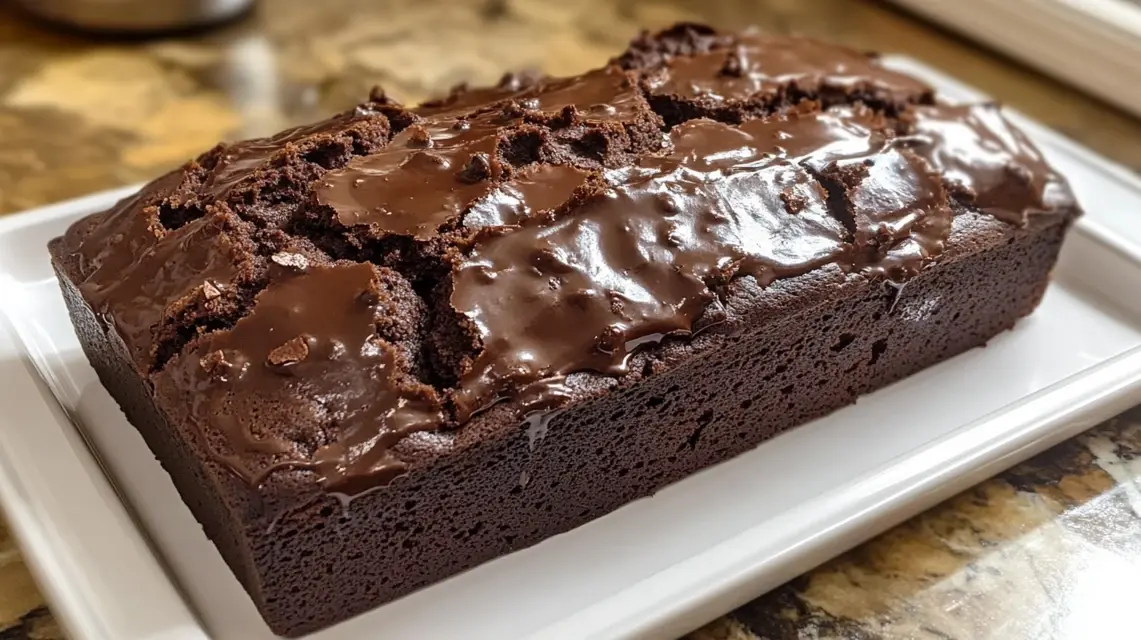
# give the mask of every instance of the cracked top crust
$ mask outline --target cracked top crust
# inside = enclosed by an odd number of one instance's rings
[[[255,487],[276,469],[303,469],[328,490],[353,495],[385,482],[406,469],[393,445],[417,431],[457,428],[493,404],[508,403],[520,418],[566,403],[565,376],[585,371],[622,376],[632,354],[668,338],[686,338],[715,322],[719,296],[733,278],[752,277],[762,286],[826,266],[900,283],[939,259],[956,211],[975,210],[1019,227],[1078,214],[1067,185],[993,104],[943,106],[923,83],[880,66],[875,57],[793,36],[717,32],[703,25],[683,24],[639,37],[606,67],[568,78],[510,74],[492,88],[458,87],[443,99],[406,109],[377,91],[354,110],[268,138],[219,146],[106,211],[78,222],[64,236],[59,251],[74,258],[76,284],[92,308],[115,331],[166,411],[191,424],[216,460]]]

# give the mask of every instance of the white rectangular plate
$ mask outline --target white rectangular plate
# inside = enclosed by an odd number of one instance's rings
[[[858,404],[811,423],[574,531],[502,558],[310,637],[319,640],[377,637],[442,638],[560,638],[665,636],[683,633],[1005,467],[1114,415],[1141,399],[1141,236],[1133,217],[1141,214],[1141,181],[1029,122],[1025,126],[1074,185],[1088,212],[1068,242],[1054,283],[1037,313],[989,344],[862,399]],[[74,219],[113,203],[121,190],[0,220],[0,306],[11,330],[0,337],[0,476],[0,498],[57,615],[76,638],[213,638],[263,640],[271,634],[142,441],[97,381],[72,333],[44,246]],[[973,92],[911,61],[893,59],[892,63],[927,79],[951,97],[979,99]],[[84,437],[99,454],[107,475],[84,445]]]

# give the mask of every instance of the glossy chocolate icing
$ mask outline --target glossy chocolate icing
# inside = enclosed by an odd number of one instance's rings
[[[176,233],[167,232],[159,222],[156,208],[145,205],[148,195],[145,191],[125,199],[104,215],[80,243],[72,244],[65,250],[76,256],[86,278],[78,285],[91,306],[118,335],[140,369],[147,372],[153,364],[164,318],[193,305],[210,305],[218,307],[233,297],[239,287],[250,284],[256,277],[249,263],[250,241],[234,227],[234,219],[222,212],[207,215],[188,224]],[[159,184],[176,184],[174,176],[166,176]]]
[[[208,334],[159,373],[192,393],[189,420],[200,428],[206,443],[211,441],[210,433],[222,435],[225,446],[213,448],[215,456],[243,479],[255,485],[276,469],[299,468],[313,471],[326,489],[353,496],[404,471],[404,464],[389,452],[391,446],[413,432],[439,428],[444,419],[435,391],[411,379],[397,349],[377,334],[376,323],[390,305],[378,283],[375,268],[368,263],[298,268],[300,261],[282,260],[289,264],[258,297],[252,311],[229,329]],[[259,415],[292,418],[287,438],[257,423]],[[250,452],[275,460],[270,466],[257,470],[246,463]]]
[[[674,128],[670,154],[644,158],[637,166],[607,174],[608,185],[556,221],[535,217],[514,230],[482,241],[455,273],[451,303],[478,327],[483,348],[456,393],[461,419],[497,398],[519,392],[545,406],[544,392],[533,385],[561,387],[561,377],[580,370],[622,375],[631,349],[669,335],[685,335],[715,296],[714,287],[739,275],[751,275],[764,285],[835,262],[847,270],[884,267],[881,260],[890,253],[895,270],[915,272],[940,249],[950,227],[951,211],[939,180],[920,158],[894,148],[894,139],[881,120],[863,108],[749,121],[738,127],[699,119]],[[848,214],[830,209],[827,191],[818,176],[831,174],[848,183],[846,201],[857,218],[854,243],[841,220]]]
[[[587,171],[564,165],[535,165],[517,173],[514,177],[472,204],[463,218],[464,228],[475,229],[486,227],[516,225],[545,211],[553,211],[568,202],[577,190],[584,188],[590,176]]]
[[[85,226],[86,233],[73,233],[64,237],[66,251],[77,256],[80,268],[85,280],[92,280],[89,286],[101,289],[110,286],[114,281],[116,275],[129,268],[144,254],[148,252],[165,233],[153,203],[162,197],[155,195],[169,192],[176,188],[182,180],[180,172],[174,171],[159,178],[140,191],[123,199],[110,209],[80,223]]]
[[[504,171],[498,148],[502,123],[498,113],[489,113],[468,119],[428,121],[411,126],[396,136],[385,149],[375,154],[357,159],[344,169],[327,174],[316,189],[318,202],[333,209],[342,226],[374,225],[387,233],[425,239],[433,237],[441,226],[459,217],[475,199],[487,193],[492,181],[499,179]]]
[[[581,371],[621,376],[633,351],[703,330],[702,317],[733,277],[753,277],[761,286],[829,265],[855,276],[904,282],[940,256],[955,212],[972,207],[1019,225],[1031,214],[1075,207],[1064,183],[993,106],[909,106],[930,97],[927,87],[846,49],[785,36],[715,36],[691,29],[677,32],[680,41],[622,57],[623,63],[570,78],[510,79],[491,89],[462,90],[441,101],[406,111],[387,100],[383,112],[365,111],[230,148],[211,170],[196,195],[209,201],[264,168],[274,153],[315,135],[334,134],[361,117],[394,122],[387,145],[321,174],[309,184],[304,214],[322,216],[324,233],[349,233],[364,226],[374,237],[397,236],[423,245],[437,265],[397,276],[406,286],[398,295],[379,285],[383,268],[346,262],[337,242],[317,243],[304,224],[286,228],[311,255],[275,253],[223,207],[177,228],[163,227],[156,206],[181,183],[174,173],[93,222],[69,249],[80,254],[83,294],[131,348],[141,366],[191,400],[191,417],[218,460],[251,484],[278,468],[306,469],[329,490],[352,495],[386,481],[405,467],[391,447],[411,432],[457,426],[495,402],[506,401],[533,423],[572,397],[565,377]],[[802,96],[830,91],[846,98],[790,105],[776,100],[766,114],[744,109],[730,123],[690,117],[651,140],[635,141],[628,128],[634,120],[658,122],[642,90],[728,104],[767,95]],[[154,361],[152,343],[190,299],[222,299],[253,281],[264,289],[232,318],[174,327],[188,338],[174,359]],[[431,318],[400,334],[383,334],[382,325],[400,312],[391,296],[424,305],[408,281],[427,291],[445,291]],[[427,326],[440,332],[457,315],[456,357],[418,359]],[[525,130],[540,145],[563,143],[559,154],[520,156],[505,152],[513,136]],[[597,154],[622,144],[629,162],[604,164]],[[256,419],[273,404],[281,414],[272,434]],[[558,136],[589,130],[594,138]]]
[[[223,199],[229,191],[263,167],[273,157],[291,146],[296,147],[304,145],[306,140],[326,135],[340,134],[356,122],[378,117],[367,102],[353,110],[316,123],[291,128],[270,137],[241,141],[220,147],[216,164],[208,174],[204,184],[197,189],[199,195],[208,201],[214,199]]]
[[[645,108],[635,83],[626,72],[611,67],[570,78],[548,79],[516,94],[503,109],[475,109],[476,113],[458,115],[450,109],[423,119],[396,135],[383,151],[353,160],[346,168],[328,173],[317,187],[317,202],[334,210],[342,226],[370,225],[384,233],[430,240],[441,227],[456,222],[477,199],[493,199],[502,194],[493,190],[496,183],[510,172],[502,156],[506,132],[525,121],[529,113],[559,112],[571,107],[586,120],[600,122],[633,118]],[[525,177],[516,184],[529,184]]]
[[[515,99],[524,109],[552,112],[557,112],[569,107],[573,108],[582,117],[592,120],[608,120],[619,121],[631,119],[639,114],[644,106],[636,81],[626,72],[618,68],[610,66],[581,75],[564,78],[548,79],[517,95]]]
[[[117,312],[107,316],[141,367],[150,362],[154,355],[155,330],[170,309],[184,299],[186,304],[203,304],[231,294],[243,269],[245,258],[235,245],[241,245],[228,235],[218,233],[215,222],[207,217],[191,222],[180,234],[167,234],[157,239],[149,249],[138,254],[135,262],[127,266],[108,261],[84,284],[83,291],[97,308],[109,309],[111,301],[116,301]]]
[[[1076,204],[1067,184],[1046,162],[1037,148],[1004,118],[997,104],[987,103],[956,106],[924,106],[914,108],[905,119],[913,148],[938,170],[966,202],[1003,220],[1016,224],[1026,224],[1029,215],[1037,213],[1054,213]]]
[[[841,46],[823,44],[803,37],[745,32],[734,40],[695,55],[670,57],[660,72],[650,77],[647,83],[650,90],[656,93],[720,102],[756,99],[767,100],[783,94],[815,95],[825,90],[864,95],[893,103],[904,103],[928,92],[926,86],[911,77],[886,69],[867,56]]]
[[[470,88],[467,84],[461,84],[452,88],[447,97],[423,103],[411,110],[419,116],[432,117],[448,114],[463,114],[512,97],[524,90],[534,86],[546,77],[537,71],[506,73],[495,86]]]

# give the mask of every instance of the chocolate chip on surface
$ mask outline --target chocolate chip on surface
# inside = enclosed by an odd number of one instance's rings
[[[304,336],[297,336],[271,351],[267,358],[267,362],[274,366],[285,366],[305,360],[309,354],[309,346],[307,341]]]

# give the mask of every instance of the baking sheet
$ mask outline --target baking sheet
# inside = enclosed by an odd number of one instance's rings
[[[1141,212],[1141,184],[1128,173],[1031,124],[1028,130],[1073,183],[1089,213],[1066,246],[1055,282],[1038,313],[988,345],[902,381],[843,409],[576,530],[494,561],[310,637],[319,640],[378,637],[527,637],[560,638],[668,636],[688,631],[949,495],[1141,401],[1141,249],[1141,234],[1133,222]],[[75,638],[216,638],[258,640],[272,636],[143,443],[101,386],[78,348],[43,247],[73,219],[105,207],[124,193],[120,190],[0,221],[0,310],[13,331],[0,334],[0,406],[16,408],[0,417],[0,499],[55,612]],[[911,61],[894,59],[891,63],[926,78],[953,96],[974,97],[969,90]],[[137,528],[73,425],[82,427],[142,525]]]

